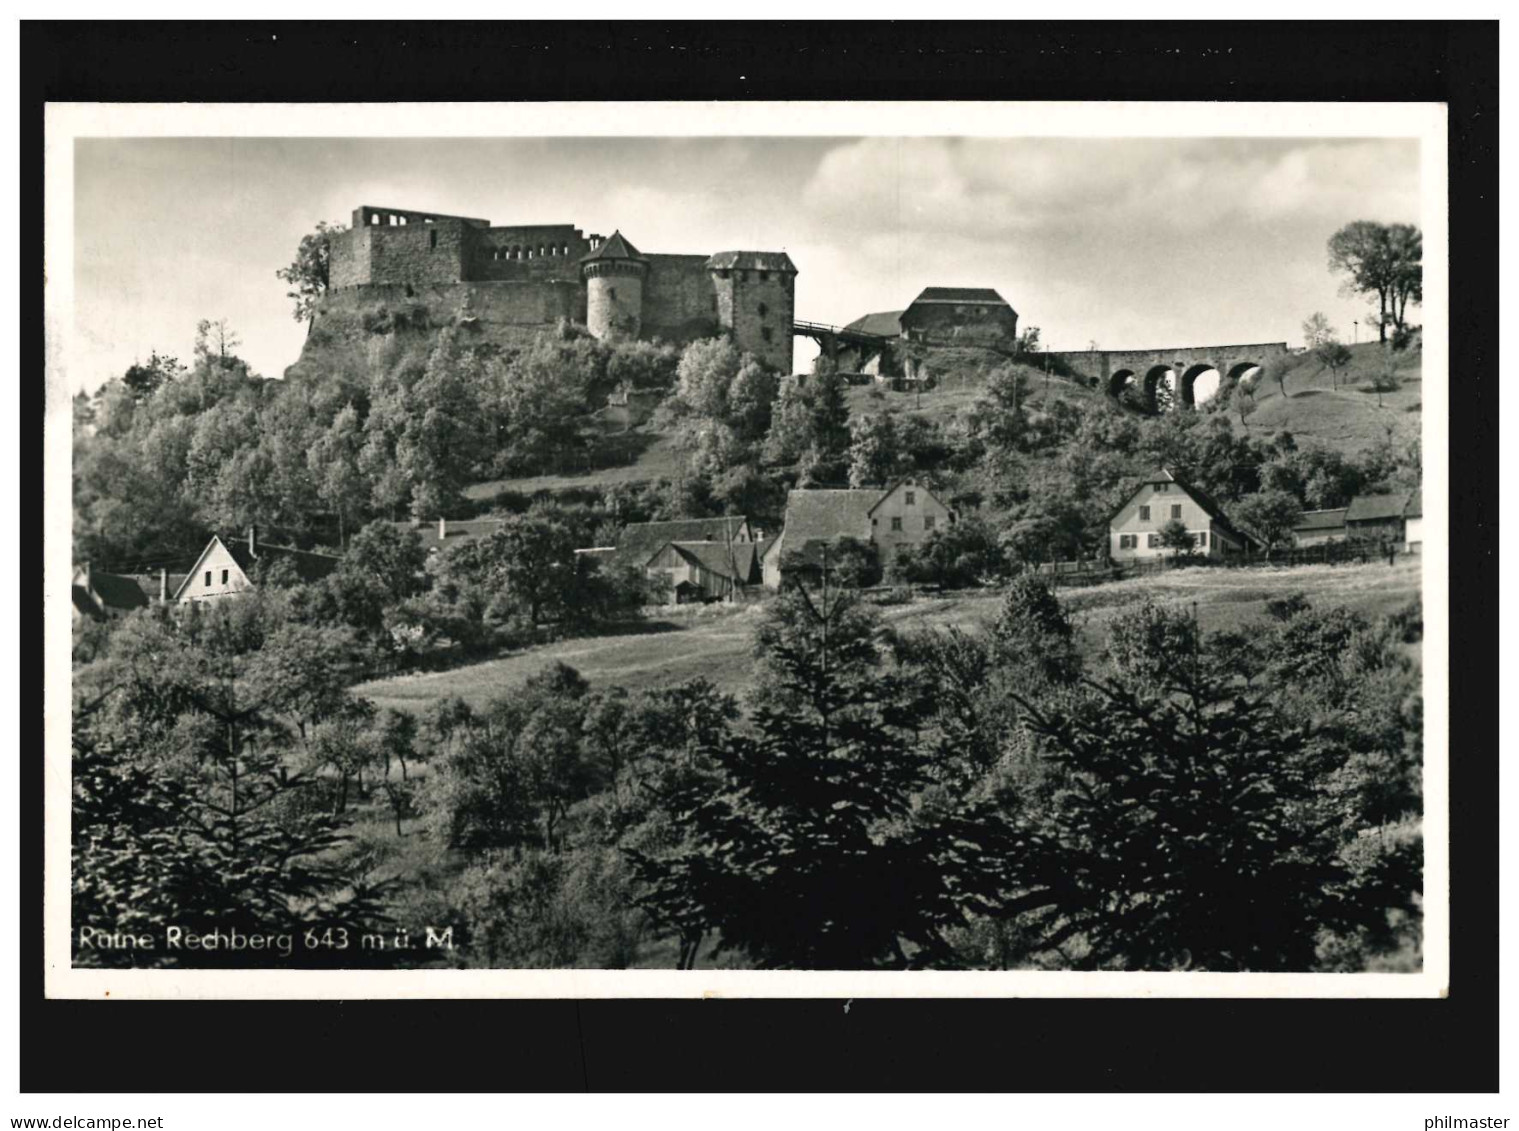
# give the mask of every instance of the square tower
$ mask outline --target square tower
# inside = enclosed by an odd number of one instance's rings
[[[792,368],[793,344],[795,266],[785,252],[730,251],[713,254],[705,263],[716,293],[718,322],[731,336],[736,346],[780,373],[789,374]]]

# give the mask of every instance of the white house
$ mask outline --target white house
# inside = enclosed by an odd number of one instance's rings
[[[1171,521],[1180,521],[1192,536],[1195,554],[1212,558],[1246,553],[1257,541],[1233,525],[1216,502],[1200,489],[1184,481],[1168,469],[1161,468],[1150,473],[1110,519],[1109,556],[1116,561],[1146,560],[1171,556],[1174,551],[1161,545],[1161,530]]]
[[[180,604],[226,599],[255,587],[255,566],[270,565],[279,560],[289,561],[302,582],[312,582],[324,578],[336,568],[341,560],[334,556],[284,547],[265,545],[258,540],[257,527],[249,527],[246,543],[234,540],[230,545],[214,535],[192,568],[175,591],[172,600]]]

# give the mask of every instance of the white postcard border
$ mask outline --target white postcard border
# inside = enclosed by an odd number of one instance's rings
[[[109,1000],[180,999],[901,997],[1420,998],[1445,996],[1449,986],[1448,599],[1448,272],[1446,107],[1436,103],[973,103],[649,102],[644,103],[424,104],[340,105],[50,104],[46,116],[45,240],[46,246],[47,426],[44,433],[44,689],[45,829],[44,984],[47,997]],[[341,970],[90,970],[70,966],[69,886],[71,669],[68,625],[71,529],[70,341],[73,323],[73,141],[85,137],[252,136],[289,137],[724,136],[1402,137],[1421,141],[1421,219],[1425,248],[1423,446],[1426,516],[1424,548],[1425,846],[1424,970],[1416,974],[1276,974],[874,971]],[[17,767],[6,770],[15,799]]]

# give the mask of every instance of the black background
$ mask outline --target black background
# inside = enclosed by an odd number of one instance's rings
[[[42,999],[42,774],[40,714],[24,720],[21,753],[20,1085],[27,1091],[316,1091],[393,1085],[403,1091],[816,1089],[1102,1091],[1492,1091],[1498,1089],[1496,625],[1497,461],[1497,23],[974,24],[126,24],[22,23],[21,59],[23,372],[42,373],[43,104],[47,101],[494,101],[699,99],[1436,101],[1449,103],[1451,399],[1451,711],[1452,969],[1448,1001],[853,1001],[615,1002],[73,1002]],[[24,612],[41,655],[40,586],[25,588]],[[43,383],[21,380],[22,421],[40,416]],[[22,704],[41,702],[40,664],[23,662]],[[40,527],[39,496],[23,495],[34,532]]]

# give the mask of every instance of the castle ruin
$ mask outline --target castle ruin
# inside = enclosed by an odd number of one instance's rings
[[[332,236],[328,292],[337,296],[357,288],[383,293],[394,290],[409,297],[419,291],[467,287],[472,305],[488,308],[499,321],[526,326],[551,325],[561,318],[584,325],[599,339],[659,339],[679,345],[701,338],[728,335],[737,347],[783,374],[791,371],[796,267],[783,251],[724,251],[708,255],[643,253],[617,231],[608,239],[568,225],[493,226],[489,220],[365,205],[354,210],[351,229]]]

